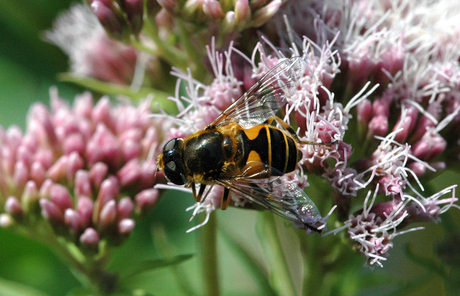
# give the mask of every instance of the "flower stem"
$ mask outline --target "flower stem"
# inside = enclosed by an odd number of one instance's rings
[[[259,214],[260,219],[258,219],[257,228],[258,235],[270,267],[270,280],[274,290],[276,291],[278,295],[297,295],[292,279],[279,236],[276,229],[275,217],[272,212],[265,211]]]
[[[203,295],[214,296],[220,295],[219,279],[217,262],[216,229],[217,222],[216,219],[216,215],[210,215],[208,223],[201,230],[199,240],[200,250],[202,250],[201,259],[202,270],[204,279],[205,291]]]

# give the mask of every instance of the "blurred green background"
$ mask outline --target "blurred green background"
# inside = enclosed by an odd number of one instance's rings
[[[60,95],[70,101],[75,95],[83,90],[74,85],[57,81],[55,75],[68,69],[68,58],[56,47],[43,41],[40,37],[45,29],[49,29],[58,13],[67,9],[72,2],[67,0],[29,0],[25,1],[0,1],[0,124],[5,128],[14,123],[24,129],[26,116],[29,106],[36,101],[49,102],[49,86],[57,86]],[[359,267],[352,272],[349,295],[355,295],[353,288],[366,278],[376,285],[361,291],[358,295],[394,295],[393,287],[409,280],[407,290],[398,291],[408,295],[442,295],[444,291],[442,278],[433,270],[427,270],[407,258],[404,249],[410,243],[414,252],[446,267],[434,254],[434,250],[444,238],[458,234],[460,222],[458,210],[452,209],[442,217],[445,223],[424,225],[426,230],[407,234],[396,238],[388,260],[382,268],[370,269]],[[147,218],[136,226],[135,232],[127,243],[118,250],[112,264],[115,268],[120,261],[193,254],[198,255],[179,265],[180,271],[185,273],[192,287],[199,293],[202,288],[202,271],[199,264],[200,251],[196,242],[202,229],[189,234],[184,232],[194,224],[188,222],[191,213],[186,213],[185,208],[193,204],[193,198],[177,192],[169,192]],[[0,295],[16,295],[27,286],[36,289],[36,295],[64,295],[73,288],[78,287],[78,282],[67,268],[46,247],[20,235],[0,228]],[[231,208],[225,212],[217,211],[218,231],[218,252],[222,292],[226,295],[258,295],[262,294],[244,263],[227,240],[229,235],[255,255],[261,262],[265,262],[255,231],[256,212]],[[146,289],[156,295],[169,295],[186,294],[180,287],[180,281],[171,268],[161,268],[135,278],[131,285]],[[459,182],[459,175],[452,173],[429,183],[437,190]],[[414,293],[411,284],[418,285],[423,288]],[[364,258],[359,258],[359,264],[364,264]],[[293,232],[291,228],[286,228],[286,232]],[[291,262],[293,266],[299,263]],[[27,295],[33,295],[30,290]]]

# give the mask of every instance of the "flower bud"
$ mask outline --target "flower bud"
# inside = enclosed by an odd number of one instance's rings
[[[123,235],[127,236],[127,235],[131,234],[131,233],[135,226],[135,224],[134,220],[130,219],[122,219],[118,224],[118,232]]]
[[[118,202],[117,209],[117,213],[118,220],[121,220],[126,218],[130,218],[131,215],[134,207],[133,203],[130,197],[124,197]]]
[[[63,212],[68,208],[73,208],[73,201],[70,196],[68,192],[67,188],[62,185],[58,184],[53,184],[50,189],[50,198],[53,203]]]
[[[26,213],[29,213],[33,211],[37,208],[37,203],[39,198],[38,193],[38,188],[35,182],[31,180],[27,182],[25,186],[24,191],[21,197],[21,203],[22,207]]]
[[[113,227],[117,219],[117,209],[115,200],[109,200],[103,207],[100,213],[98,221],[98,230],[102,233]]]
[[[95,189],[98,190],[101,184],[105,179],[108,172],[108,167],[105,163],[101,162],[96,162],[90,170],[90,178],[92,182]]]
[[[51,201],[45,198],[41,198],[39,201],[42,211],[42,215],[44,218],[49,220],[53,225],[58,224],[60,224],[64,222],[64,216],[62,211]]]
[[[78,170],[75,175],[74,195],[77,197],[83,196],[92,197],[92,187],[90,178],[90,174],[88,171],[84,170]]]
[[[132,34],[137,35],[139,34],[142,28],[143,24],[143,0],[123,0],[124,11],[125,11],[127,16],[128,22],[130,26]]]
[[[88,197],[84,196],[80,196],[77,203],[77,211],[78,213],[80,218],[81,228],[86,228],[90,226],[92,221],[93,212],[94,206],[93,201]]]
[[[65,210],[64,217],[64,221],[67,226],[72,230],[72,232],[76,234],[79,233],[81,224],[79,215],[77,211],[73,209],[69,208]]]
[[[226,15],[225,14],[220,4],[220,3],[215,0],[208,0],[203,2],[203,12],[207,15],[216,20],[224,17]]]
[[[147,189],[140,192],[140,193],[135,196],[136,207],[136,211],[140,214],[144,214],[150,210],[156,202],[158,199],[159,193],[157,189]]]
[[[123,31],[124,23],[121,17],[112,9],[101,1],[94,0],[91,4],[91,8],[98,19],[108,34],[114,38],[119,40],[123,39]]]
[[[101,123],[99,123],[94,134],[87,144],[86,155],[87,162],[91,166],[99,162],[103,162],[107,164],[110,169],[114,170],[118,168],[122,160],[121,148],[116,138],[112,133],[106,126]]]
[[[91,228],[86,228],[85,230],[80,237],[80,242],[85,245],[93,246],[97,246],[100,240],[99,235],[95,229]]]
[[[274,15],[278,10],[282,3],[282,1],[280,0],[274,0],[269,3],[269,4],[262,8],[256,11],[253,15],[253,20],[252,22],[254,27],[259,27],[262,25]]]
[[[5,212],[9,213],[10,214],[17,219],[16,217],[22,217],[22,216],[24,212],[21,206],[21,204],[17,198],[13,196],[9,196],[11,197],[8,197],[5,203]]]

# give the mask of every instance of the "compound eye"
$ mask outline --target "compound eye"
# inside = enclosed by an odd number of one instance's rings
[[[175,161],[170,161],[166,163],[164,170],[165,175],[169,181],[177,185],[181,185],[185,184],[186,179],[183,173],[180,169],[180,168],[176,163]]]
[[[173,172],[177,171],[176,170],[176,165],[174,161],[169,161],[166,165],[167,168]]]
[[[163,151],[165,152],[171,150],[173,150],[175,147],[178,140],[179,139],[176,138],[172,139],[165,144]]]

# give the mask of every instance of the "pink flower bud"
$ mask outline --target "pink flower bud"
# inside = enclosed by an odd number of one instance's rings
[[[102,182],[97,198],[97,202],[102,206],[107,202],[110,200],[116,199],[118,197],[119,193],[119,188],[117,183],[115,179],[113,178],[108,178]]]
[[[51,201],[45,198],[41,198],[39,201],[42,211],[42,216],[47,219],[51,222],[62,223],[64,222],[64,216],[62,211]]]
[[[278,10],[282,4],[282,0],[274,0],[269,3],[269,4],[255,12],[253,15],[252,22],[254,27],[258,27],[262,25],[274,15]]]
[[[108,97],[102,97],[97,103],[94,107],[92,111],[91,118],[95,125],[97,125],[101,122],[106,127],[110,129],[111,129],[113,124],[112,119],[110,101]]]
[[[129,161],[133,159],[139,158],[141,155],[141,147],[138,142],[132,141],[133,140],[128,140],[122,143],[122,150],[124,161]]]
[[[90,92],[86,92],[84,93],[76,96],[75,100],[74,101],[73,108],[77,117],[85,118],[90,119],[91,117],[93,106],[93,101],[92,96]]]
[[[116,39],[121,39],[123,35],[123,27],[124,25],[122,21],[120,16],[118,16],[116,12],[111,9],[107,6],[101,1],[94,0],[91,5],[91,7],[94,13],[99,20],[102,25],[106,30],[108,34],[112,36]]]
[[[99,243],[99,239],[100,241],[99,235],[95,229],[91,228],[87,228],[80,237],[80,241],[82,244],[89,245],[96,245]]]
[[[118,168],[122,160],[122,155],[121,148],[118,142],[116,137],[109,131],[105,125],[99,123],[94,134],[87,144],[86,155],[87,162],[91,166],[99,162],[103,162],[107,164],[109,168],[114,170]]]
[[[68,155],[73,152],[75,152],[81,155],[84,155],[85,149],[85,142],[82,135],[78,133],[74,133],[65,138],[63,142],[62,147],[64,154]]]
[[[141,168],[138,159],[133,159],[127,163],[118,171],[117,176],[119,179],[120,185],[123,189],[124,188],[135,185],[140,180],[141,176]]]
[[[27,147],[22,145],[20,146],[19,146],[16,152],[16,159],[17,163],[19,161],[23,162],[25,166],[29,168],[33,160],[33,152]]]
[[[39,187],[41,186],[46,178],[46,171],[42,164],[39,162],[36,161],[32,163],[30,171],[30,179],[34,181],[37,185]]]
[[[136,208],[136,212],[137,210],[140,214],[144,214],[147,212],[151,209],[158,199],[159,195],[159,191],[156,189],[147,189],[142,191],[135,196]]]
[[[5,211],[13,216],[18,217],[22,216],[24,212],[21,205],[19,201],[16,197],[12,196],[8,197],[5,203]]]
[[[368,125],[372,117],[372,104],[369,99],[365,99],[358,104],[356,108],[357,108],[356,113],[357,111],[357,118],[359,122],[363,127],[367,128]]]
[[[118,224],[118,232],[123,235],[130,235],[135,226],[135,224],[134,220],[130,219],[122,219]]]
[[[220,4],[220,3],[215,0],[205,0],[202,7],[203,8],[203,12],[209,16],[214,19],[219,19],[224,17],[226,15],[225,14]]]
[[[37,202],[39,198],[38,193],[38,188],[35,182],[31,180],[26,183],[21,199],[22,208],[23,208],[25,212],[29,212],[35,208],[37,204]]]
[[[92,168],[90,170],[90,177],[92,182],[95,189],[99,189],[99,188],[101,184],[105,179],[108,172],[108,167],[105,163],[99,162],[95,164],[94,164]]]
[[[123,219],[128,218],[131,216],[134,206],[132,201],[130,197],[123,197],[118,203],[117,208],[118,216],[117,214],[118,220],[122,220]]]
[[[73,233],[79,233],[80,229],[81,222],[80,219],[78,212],[76,210],[68,208],[68,209],[65,210],[64,217],[64,221],[67,226],[71,229]]]
[[[17,192],[22,193],[22,191],[28,179],[28,169],[26,165],[21,161],[20,161],[15,164],[13,179],[13,180],[16,186]]]
[[[50,192],[51,188],[53,185],[54,184],[52,180],[50,179],[46,179],[43,183],[41,187],[40,188],[39,195],[42,197],[46,197],[48,198],[50,196]]]
[[[36,136],[40,145],[44,146],[53,147],[57,147],[58,142],[54,127],[52,123],[51,116],[48,111],[46,107],[41,103],[37,103],[31,107],[28,118],[28,129],[32,131]]]
[[[75,179],[74,192],[75,196],[78,197],[83,196],[92,197],[92,187],[90,178],[90,174],[88,171],[84,170],[78,170],[75,175]]]
[[[236,22],[238,22],[240,24],[246,22],[251,16],[251,10],[249,6],[248,0],[237,0],[235,4],[235,16]]]
[[[370,122],[368,128],[368,132],[367,136],[369,139],[373,139],[375,135],[376,136],[384,136],[386,133],[388,129],[388,118],[384,116],[380,115],[376,115],[378,116],[373,117]]]
[[[109,200],[103,207],[100,213],[98,221],[98,227],[101,232],[102,232],[110,228],[116,223],[117,217],[117,209],[115,200]]]
[[[40,163],[43,167],[44,169],[48,169],[49,168],[53,165],[54,161],[52,151],[43,148],[39,148],[35,154],[34,157],[36,162]]]
[[[93,201],[89,198],[85,196],[81,196],[78,200],[77,205],[77,211],[79,215],[80,218],[81,228],[86,228],[90,226],[91,225],[94,206]]]
[[[67,181],[70,186],[72,186],[75,178],[76,172],[84,167],[84,161],[78,153],[74,152],[73,152],[68,156],[67,173]]]
[[[63,212],[68,208],[73,208],[73,201],[70,196],[68,192],[67,188],[62,185],[58,184],[54,184],[51,186],[50,193],[50,198],[53,203]]]
[[[425,161],[429,161],[433,159],[441,153],[442,153],[447,145],[446,141],[438,134],[432,134],[431,132],[427,132],[420,140],[413,145],[412,150],[412,154],[416,157],[420,159]]]
[[[67,155],[63,155],[49,168],[47,172],[47,176],[53,180],[55,182],[60,182],[66,178],[67,172],[68,161],[68,157]]]

